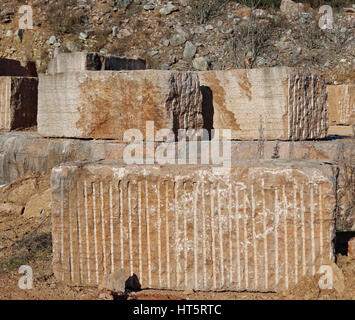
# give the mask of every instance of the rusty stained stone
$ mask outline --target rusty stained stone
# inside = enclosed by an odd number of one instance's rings
[[[127,166],[116,161],[71,163],[52,169],[53,268],[56,279],[66,282],[83,285],[98,285],[105,275],[124,268],[127,277],[136,274],[143,288],[186,290],[280,291],[294,285],[305,275],[315,274],[320,266],[334,262],[333,245],[335,226],[333,213],[335,205],[334,193],[330,168],[324,163],[316,161],[273,161],[234,163],[229,173],[221,171],[217,175],[212,166]]]
[[[66,73],[51,75],[40,75],[39,88],[38,133],[48,137],[64,137],[110,139],[123,140],[124,132],[129,129],[137,129],[141,131],[143,138],[149,140],[146,136],[146,121],[154,121],[155,132],[160,129],[166,129],[173,130],[175,134],[178,129],[199,129],[203,127],[202,110],[202,97],[198,75],[192,72],[184,72],[149,70],[143,71],[92,71],[73,73]]]
[[[296,140],[317,139],[326,137],[328,126],[328,109],[326,97],[326,88],[324,80],[321,76],[287,67],[277,67],[260,69],[213,71],[199,72],[201,85],[209,95],[204,95],[204,117],[212,118],[209,126],[215,129],[232,129],[232,139],[241,140]]]
[[[15,129],[30,127],[36,125],[37,111],[38,79],[29,77],[9,77],[0,77],[0,130],[9,131]]]

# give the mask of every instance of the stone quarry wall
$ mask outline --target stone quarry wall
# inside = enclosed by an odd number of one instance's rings
[[[253,162],[235,163],[228,174],[216,175],[210,166],[128,166],[115,162],[80,163],[63,165],[54,169],[52,175],[52,211],[54,255],[53,260],[54,273],[58,279],[78,284],[97,285],[102,281],[105,274],[113,273],[117,268],[124,268],[127,278],[133,274],[137,275],[143,288],[165,289],[281,291],[296,283],[305,275],[314,275],[321,265],[332,262],[334,258],[333,250],[335,197],[331,168],[319,162],[285,162],[279,161],[257,163]]]
[[[7,183],[31,171],[42,173],[52,171],[51,181],[52,189],[53,266],[56,279],[79,285],[99,285],[105,276],[123,268],[128,279],[135,272],[143,288],[168,289],[282,291],[297,283],[304,275],[314,275],[321,265],[333,263],[335,257],[333,243],[336,231],[349,231],[355,229],[354,198],[354,139],[320,140],[327,136],[329,123],[343,126],[353,122],[353,86],[328,88],[330,111],[325,83],[320,75],[285,67],[244,70],[189,72],[145,70],[145,61],[91,53],[57,54],[50,63],[47,73],[39,76],[38,109],[37,113],[37,80],[29,64],[0,59],[0,129],[9,130],[33,125],[33,116],[37,114],[38,132],[20,132],[0,133],[0,183]],[[163,138],[155,135],[158,129],[169,129],[176,137],[179,129],[206,129],[213,137],[213,129],[232,129],[230,141],[232,167],[228,170],[215,165],[201,165],[202,149],[198,152],[197,164],[176,165],[172,164],[127,165],[121,160],[129,143],[123,139],[127,129],[139,129],[145,141],[136,144],[138,152],[144,159],[155,157],[157,148],[171,146],[176,151],[168,157],[174,164],[185,155],[184,145],[174,142],[164,144]],[[145,136],[148,121],[154,121],[154,136]],[[9,66],[13,66],[17,74],[8,75]],[[189,154],[194,143],[187,145]]]

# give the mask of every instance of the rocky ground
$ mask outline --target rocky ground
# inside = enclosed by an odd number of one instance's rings
[[[148,67],[160,69],[193,70],[266,67],[283,65],[315,69],[325,73],[328,83],[353,83],[355,78],[355,64],[354,39],[355,20],[350,1],[344,0],[328,1],[333,7],[334,22],[331,30],[320,30],[319,23],[318,4],[325,1],[312,1],[314,8],[306,5],[297,10],[287,7],[280,12],[279,5],[280,1],[264,1],[248,0],[236,1],[218,0],[214,1],[180,0],[176,1],[154,0],[65,0],[61,1],[45,0],[30,0],[33,10],[33,30],[20,30],[18,24],[21,14],[17,12],[24,1],[3,0],[0,6],[0,57],[35,60],[40,72],[44,72],[48,62],[56,48],[62,51],[97,51],[147,59]]]
[[[118,293],[91,288],[68,286],[57,281],[53,275],[51,263],[52,255],[50,209],[50,195],[48,195],[49,181],[49,175],[37,176],[30,175],[22,178],[7,186],[0,189],[0,299],[66,299],[97,300],[132,299],[141,300],[148,299],[165,300],[169,299],[212,300],[225,299],[242,300],[249,299],[258,300],[279,299],[283,300],[288,299],[355,299],[355,259],[346,255],[346,250],[337,255],[337,269],[340,275],[335,282],[333,290],[320,290],[318,283],[320,276],[306,277],[296,286],[282,293],[220,292],[209,292],[146,290],[135,292]],[[21,265],[30,265],[33,270],[34,281],[32,290],[23,290],[19,288],[18,282],[21,275],[18,271]],[[35,202],[34,199],[42,199]]]

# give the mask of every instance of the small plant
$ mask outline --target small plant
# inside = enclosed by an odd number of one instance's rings
[[[21,265],[25,265],[30,263],[33,259],[43,260],[41,261],[50,259],[52,251],[52,242],[51,233],[47,232],[38,233],[37,229],[27,234],[20,240],[15,242],[12,247],[12,254],[4,259],[0,261],[0,272],[11,272],[18,269]]]
[[[249,18],[248,23],[240,26],[236,29],[234,38],[232,40],[232,53],[234,57],[236,67],[241,68],[253,68],[255,64],[256,60],[262,53],[262,49],[266,46],[266,42],[269,36],[269,25],[261,25],[257,24],[253,18]]]
[[[196,24],[204,24],[210,19],[216,16],[220,13],[220,11],[225,4],[229,2],[228,0],[189,0],[189,4],[191,8],[190,14],[192,18]]]

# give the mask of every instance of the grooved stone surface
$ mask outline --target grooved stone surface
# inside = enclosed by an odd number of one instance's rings
[[[146,65],[145,60],[141,59],[133,59],[125,58],[113,55],[105,55],[98,53],[76,52],[74,53],[60,53],[51,60],[48,65],[47,74],[53,74],[67,72],[77,72],[89,70],[91,71],[108,70],[142,70],[146,69]]]
[[[355,124],[355,85],[327,85],[328,92],[329,114],[329,121],[330,125],[350,125]]]
[[[326,89],[325,83],[322,77],[318,75],[299,71],[295,69],[284,67],[243,70],[211,71],[199,72],[202,89],[204,93],[204,109],[209,115],[209,126],[215,129],[232,129],[232,139],[243,140],[299,140],[324,138],[327,134],[328,124],[328,111]]]
[[[128,277],[134,273],[138,276],[143,288],[170,289],[280,291],[296,283],[305,275],[316,274],[320,265],[334,262],[333,243],[335,226],[333,214],[335,203],[330,167],[318,161],[275,161],[234,163],[229,173],[221,172],[217,175],[212,166],[126,166],[116,161],[70,163],[53,169],[51,178],[52,190],[53,266],[56,279],[83,285],[98,285],[104,276],[122,268]]]
[[[8,131],[14,129],[30,127],[36,125],[37,111],[38,79],[29,77],[10,77],[4,76],[0,78],[0,130]]]
[[[38,132],[44,136],[108,139],[115,139],[122,140],[125,130],[134,128],[141,130],[144,139],[146,131],[146,121],[154,121],[155,131],[164,128],[173,130],[193,128],[198,129],[203,127],[202,110],[202,97],[199,80],[197,73],[169,71],[147,70],[143,71],[91,71],[50,75],[39,74]]]

